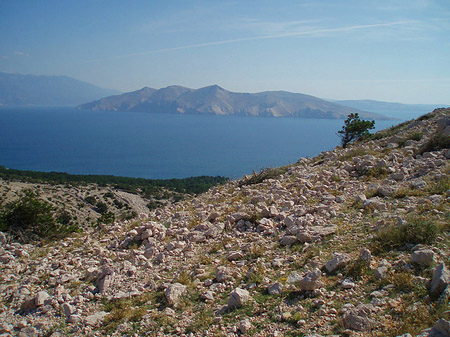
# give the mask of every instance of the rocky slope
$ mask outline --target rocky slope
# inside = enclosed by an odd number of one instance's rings
[[[78,109],[91,110],[102,110],[168,113],[202,114],[211,115],[228,115],[274,117],[333,118],[346,118],[349,113],[359,113],[361,117],[375,119],[390,119],[385,116],[375,113],[355,109],[350,107],[327,101],[308,95],[279,91],[271,91],[252,94],[248,93],[237,93],[228,91],[216,85],[213,85],[195,90],[179,86],[171,86],[157,90],[146,87],[136,91],[108,97],[92,102],[80,105]]]
[[[312,159],[303,158],[293,165],[264,171],[214,188],[190,201],[183,201],[152,211],[138,221],[123,221],[45,245],[20,245],[0,232],[0,322],[0,335],[39,336],[267,336],[450,336],[448,303],[450,276],[449,267],[450,223],[450,109],[438,109],[424,117],[378,133],[371,140],[323,153]]]

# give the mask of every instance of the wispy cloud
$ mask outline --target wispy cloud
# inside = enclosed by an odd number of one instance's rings
[[[112,58],[122,58],[146,55],[155,54],[173,51],[205,47],[228,44],[250,41],[269,39],[274,39],[287,37],[304,36],[316,36],[336,33],[353,32],[351,31],[388,27],[411,24],[418,21],[401,21],[363,25],[356,25],[333,28],[326,28],[309,30],[299,31],[286,31],[281,33],[247,37],[200,43],[168,48],[156,49],[133,53],[118,55]],[[88,61],[99,61],[105,59],[93,59]]]
[[[25,53],[21,51],[14,51],[14,55],[23,56],[25,56]]]

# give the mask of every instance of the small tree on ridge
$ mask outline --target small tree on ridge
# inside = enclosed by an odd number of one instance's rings
[[[345,121],[345,125],[342,128],[342,130],[338,131],[338,134],[341,139],[342,148],[346,148],[349,143],[354,140],[358,140],[366,137],[371,133],[367,130],[374,129],[375,125],[375,121],[371,121],[361,120],[358,113],[351,113]]]

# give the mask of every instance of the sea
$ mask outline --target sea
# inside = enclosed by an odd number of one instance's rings
[[[91,174],[162,179],[180,178],[196,176],[222,176],[234,179],[263,169],[295,163],[300,157],[313,157],[324,151],[330,150],[339,144],[338,130],[342,128],[343,120],[284,118],[265,118],[226,116],[167,114],[106,111],[84,111],[69,107],[0,107],[0,165],[14,169],[77,174]],[[402,120],[379,121],[375,123],[376,131],[402,122]]]

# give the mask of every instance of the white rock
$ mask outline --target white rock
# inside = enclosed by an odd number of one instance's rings
[[[65,316],[68,317],[72,315],[75,311],[75,310],[71,304],[70,306],[70,304],[66,302],[61,305],[61,309]]]
[[[411,262],[416,263],[423,266],[430,266],[432,263],[434,259],[434,252],[430,249],[421,249],[423,250],[418,250],[414,251],[411,257]]]
[[[238,328],[241,333],[242,334],[246,335],[253,326],[248,318],[247,319],[241,320],[239,324]]]
[[[430,291],[432,295],[436,297],[440,295],[450,283],[450,271],[445,267],[446,266],[442,263],[435,268],[432,279]]]
[[[100,311],[88,316],[84,319],[84,324],[87,326],[96,326],[100,324],[104,319],[107,314],[105,311]]]
[[[41,292],[38,292],[34,300],[35,302],[35,306],[38,307],[44,305],[44,302],[50,297],[48,293],[44,291],[39,291]]]
[[[231,309],[240,307],[249,301],[250,297],[249,293],[246,289],[236,288],[230,295],[228,302],[228,307]]]
[[[179,283],[175,283],[173,284],[168,286],[164,291],[164,295],[170,307],[171,306],[175,306],[177,305],[179,301],[181,296],[185,293],[187,288],[186,286]]]
[[[349,255],[344,253],[334,253],[333,259],[329,260],[325,265],[326,270],[330,273],[334,272],[334,271],[345,266],[351,261],[351,259]]]
[[[310,291],[314,290],[320,287],[322,284],[320,280],[322,274],[320,270],[316,268],[315,270],[309,273],[297,283],[302,290]]]
[[[277,282],[270,285],[269,286],[267,290],[270,295],[281,294],[283,293],[283,288],[281,283]]]
[[[369,317],[369,316],[372,311],[372,306],[360,304],[355,308],[346,313],[343,318],[344,327],[352,330],[361,331],[367,331],[371,329],[374,323]]]

